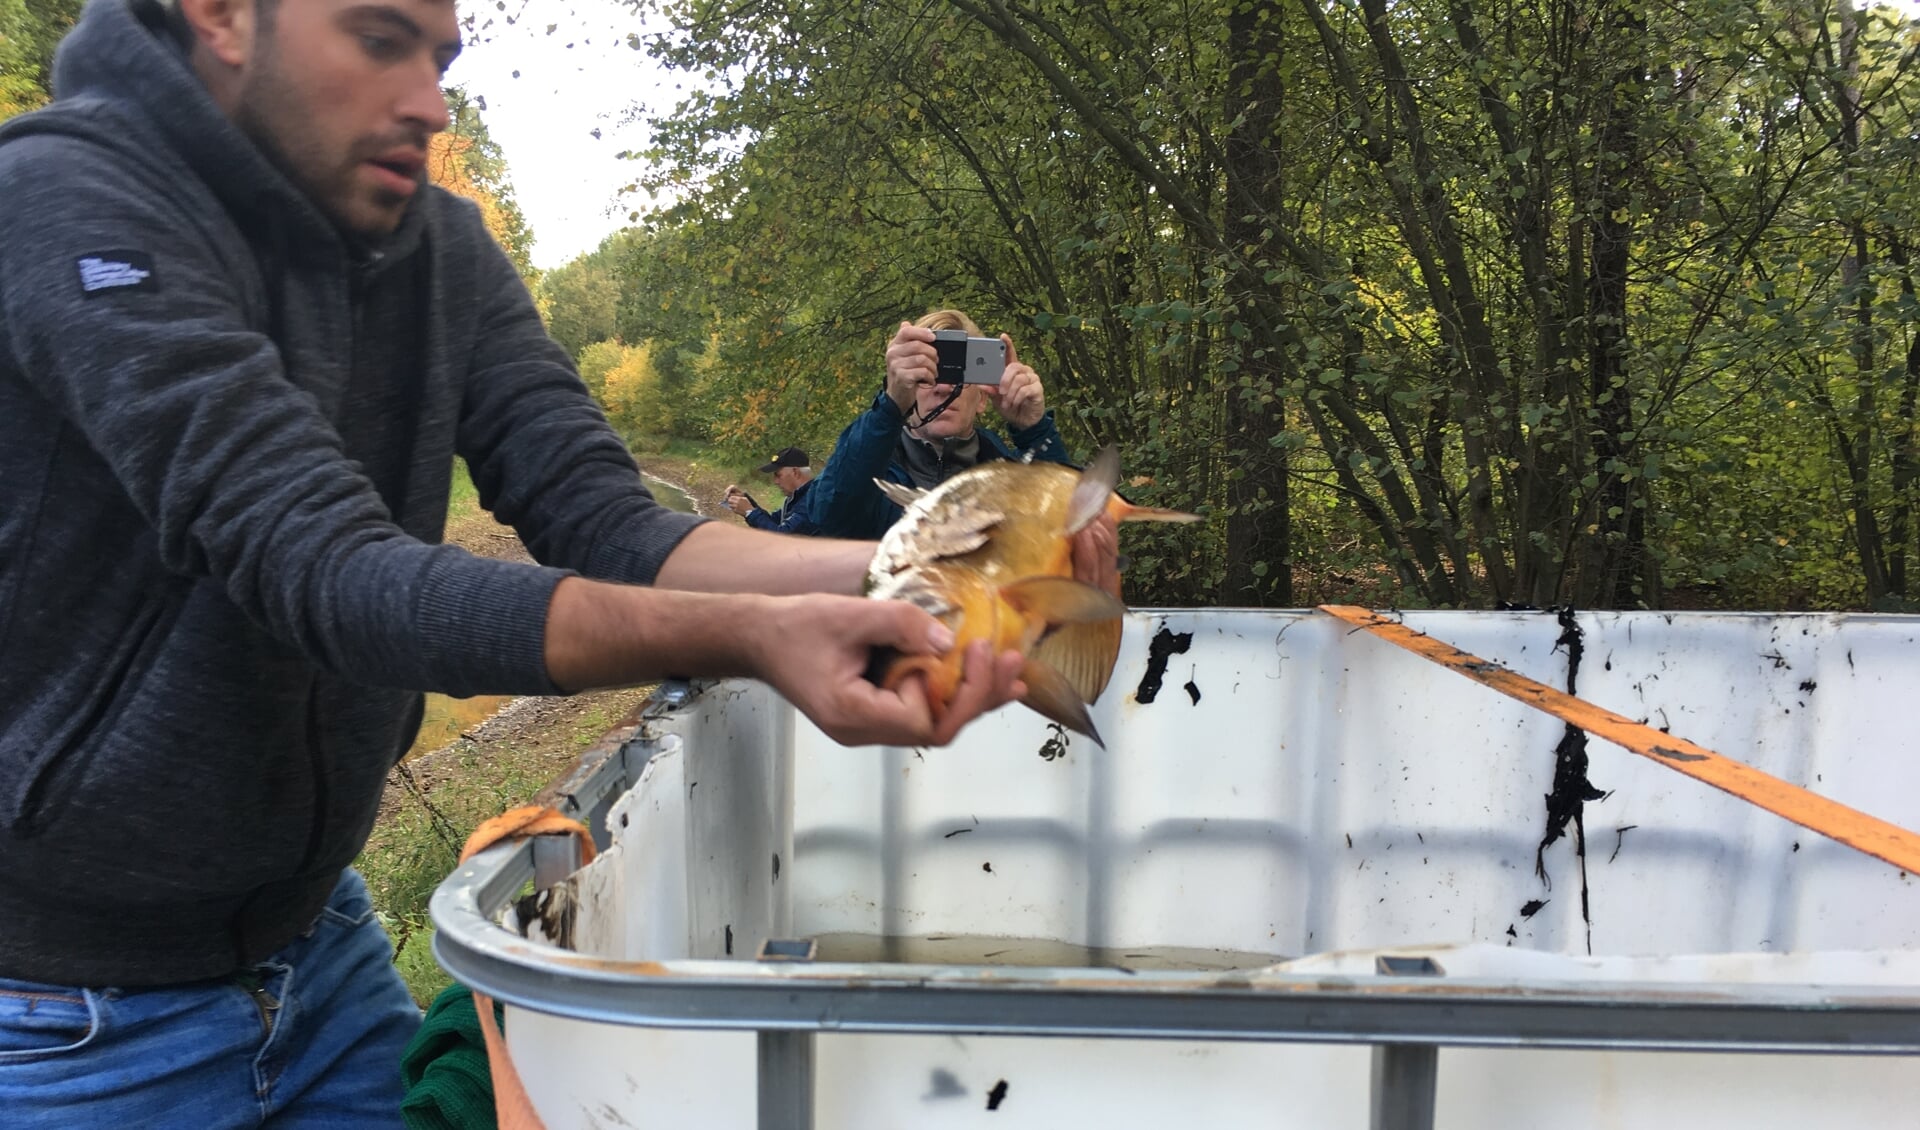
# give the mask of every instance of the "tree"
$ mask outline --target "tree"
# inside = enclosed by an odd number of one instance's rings
[[[602,378],[601,400],[613,422],[629,431],[663,435],[673,433],[675,406],[664,393],[659,376],[652,363],[649,346],[643,345],[619,346],[617,356]]]
[[[432,183],[476,203],[488,230],[507,253],[523,279],[531,286],[539,277],[531,263],[533,237],[515,200],[505,158],[490,136],[481,117],[484,101],[470,98],[463,89],[456,87],[446,90],[451,125],[430,139],[427,161],[428,176]]]
[[[1207,530],[1130,532],[1129,552],[1154,574],[1151,599],[1283,603],[1291,564],[1311,594],[1335,585],[1384,603],[1658,605],[1671,587],[1719,586],[1779,600],[1899,600],[1914,541],[1920,363],[1909,249],[1917,215],[1913,31],[1890,12],[1747,0],[1649,8],[1623,0],[1323,0],[1194,8],[1128,0],[953,0],[929,7],[888,0],[675,0],[654,52],[715,83],[656,121],[649,186],[681,195],[648,234],[658,256],[622,281],[647,280],[647,301],[699,316],[649,338],[704,346],[692,400],[724,443],[828,439],[871,395],[893,321],[951,304],[1013,334],[1042,373],[1074,447],[1120,442],[1145,500],[1217,514]]]
[[[78,17],[83,0],[34,0],[30,8],[26,0],[0,0],[0,121],[39,106],[52,98],[52,60],[56,47]]]
[[[618,331],[616,316],[621,295],[614,268],[606,256],[607,247],[604,243],[599,252],[579,257],[560,267],[543,273],[535,290],[544,310],[550,335],[582,365],[583,351],[592,344],[614,338]]]

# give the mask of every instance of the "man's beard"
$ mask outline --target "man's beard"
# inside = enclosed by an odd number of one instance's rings
[[[360,137],[338,162],[330,157],[321,142],[304,125],[315,117],[296,89],[284,79],[270,34],[262,38],[257,66],[240,94],[233,116],[238,126],[282,174],[340,230],[359,236],[385,235],[396,227],[410,197],[405,194],[357,183],[360,162],[398,146],[413,144],[425,149],[425,141],[415,133],[404,133],[396,138]],[[373,207],[361,210],[382,218],[369,223],[366,217],[355,219],[352,206],[358,193]]]

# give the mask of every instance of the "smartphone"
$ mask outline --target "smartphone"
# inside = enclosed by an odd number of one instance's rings
[[[969,336],[964,330],[934,330],[934,345],[937,355],[936,384],[966,384],[997,385],[1001,383],[1006,363],[1006,345],[1001,339]]]

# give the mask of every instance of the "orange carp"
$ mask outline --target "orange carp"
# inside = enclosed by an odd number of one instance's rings
[[[1072,578],[1071,537],[1106,513],[1117,519],[1192,522],[1197,514],[1132,506],[1113,492],[1119,477],[1118,450],[1108,447],[1083,471],[1059,464],[996,461],[973,467],[927,491],[876,480],[882,491],[906,512],[881,540],[869,569],[867,592],[873,598],[905,600],[939,618],[954,632],[956,644],[944,656],[885,656],[876,681],[890,690],[913,672],[924,674],[935,714],[944,709],[960,679],[963,652],[970,642],[984,638],[996,652],[1015,649],[1027,658],[1020,675],[1028,690],[1021,701],[1036,712],[1103,745],[1087,710],[1110,680],[1120,644],[1125,606],[1110,593]]]

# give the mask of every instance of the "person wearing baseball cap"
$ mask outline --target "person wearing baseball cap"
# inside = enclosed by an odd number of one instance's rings
[[[812,517],[809,496],[814,482],[807,453],[796,447],[785,447],[756,469],[759,473],[772,475],[774,482],[786,496],[786,502],[778,511],[770,513],[763,509],[747,494],[735,485],[727,487],[725,506],[742,516],[752,528],[780,533],[809,535],[817,533],[818,528]]]

